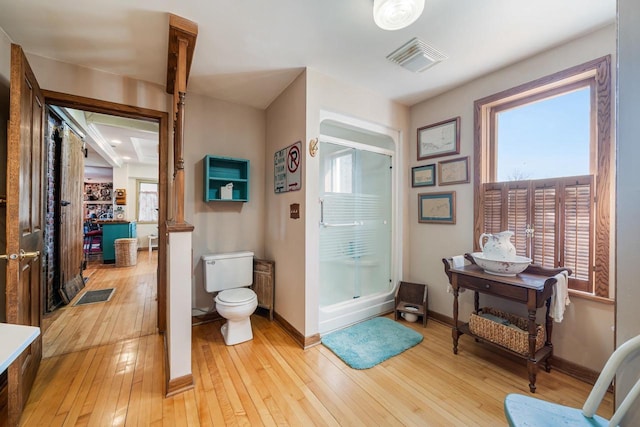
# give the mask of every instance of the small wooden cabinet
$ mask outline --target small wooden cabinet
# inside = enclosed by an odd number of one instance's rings
[[[253,283],[252,287],[258,298],[258,306],[269,311],[269,319],[273,321],[275,294],[274,290],[275,284],[275,262],[266,260],[254,259]]]
[[[250,164],[249,160],[208,155],[203,159],[204,167],[204,201],[232,201],[247,202],[249,199],[249,168]]]
[[[108,264],[115,263],[115,248],[114,244],[116,239],[123,238],[133,238],[137,237],[136,222],[120,221],[98,221],[102,228],[102,241],[103,263]]]

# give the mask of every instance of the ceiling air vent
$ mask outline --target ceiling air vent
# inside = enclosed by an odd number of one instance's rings
[[[409,41],[386,57],[389,60],[413,72],[422,72],[445,59],[448,57],[417,38],[414,38]]]

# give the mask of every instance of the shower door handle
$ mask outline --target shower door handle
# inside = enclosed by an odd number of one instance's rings
[[[324,227],[345,227],[360,226],[364,225],[364,221],[353,221],[355,222],[345,223],[340,223],[336,224],[328,223],[321,222],[320,225]]]

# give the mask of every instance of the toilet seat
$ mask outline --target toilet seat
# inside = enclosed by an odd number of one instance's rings
[[[219,293],[218,294],[215,299],[217,303],[220,303],[227,306],[233,306],[244,305],[248,303],[257,298],[257,296],[253,290],[246,288],[240,288],[234,289],[225,290]]]

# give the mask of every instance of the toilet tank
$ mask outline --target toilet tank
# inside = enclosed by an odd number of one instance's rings
[[[253,279],[253,252],[247,251],[238,252],[202,255],[205,290],[210,293],[218,292],[223,290],[251,286]]]

